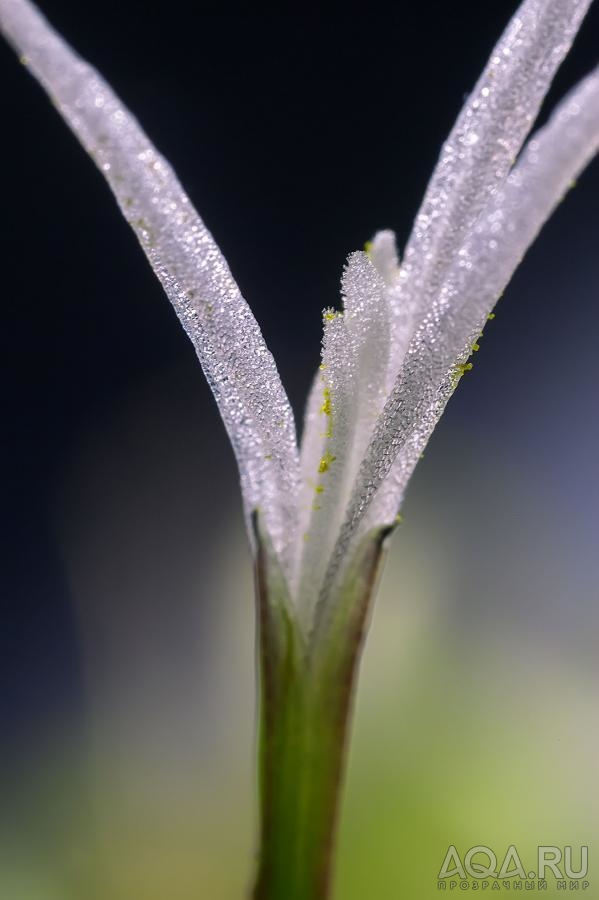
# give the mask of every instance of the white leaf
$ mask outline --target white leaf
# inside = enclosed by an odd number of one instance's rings
[[[372,525],[392,522],[410,475],[463,371],[473,346],[495,304],[522,257],[571,183],[599,149],[599,68],[572,91],[558,107],[548,124],[533,137],[502,189],[492,196],[478,224],[463,246],[447,278],[411,342],[394,389],[377,424],[373,439],[364,458],[327,576],[327,584],[334,578],[349,545]]]
[[[391,382],[399,370],[417,319],[428,312],[432,299],[438,291],[457,252],[489,198],[507,176],[536,117],[556,71],[569,49],[592,0],[524,0],[491,54],[489,61],[442,149],[439,161],[430,181],[405,252],[401,270],[400,289],[394,295],[396,322],[393,333]],[[405,328],[406,317],[412,320],[412,328]]]
[[[351,345],[343,314],[327,309],[324,314],[324,328],[322,358],[320,377],[315,384],[308,411],[306,443],[302,448],[302,474],[304,479],[300,493],[299,517],[303,530],[297,542],[298,564],[297,580],[295,586],[299,607],[306,617],[318,591],[328,556],[333,546],[344,512],[344,489],[347,478],[348,453],[355,416],[354,372]]]
[[[389,315],[384,281],[365,252],[351,254],[342,279],[344,314],[326,311],[320,379],[320,392],[316,381],[308,407],[305,435],[301,453],[304,483],[300,494],[301,552],[298,594],[300,607],[305,610],[313,606],[349,500],[359,465],[385,401],[384,381],[388,363],[390,336]]]
[[[191,204],[167,161],[158,153],[137,122],[98,73],[74,53],[27,0],[0,0],[0,26],[28,67],[50,95],[56,107],[104,174],[124,215],[137,236],[195,348],[226,425],[239,464],[246,514],[259,507],[276,550],[286,560],[289,554],[288,542],[295,529],[295,497],[299,480],[299,467],[293,416],[272,357],[216,243]]]
[[[397,249],[396,238],[395,233],[391,230],[388,229],[377,232],[368,246],[367,253],[372,263],[383,279],[386,285],[390,286],[394,285],[399,276],[399,257]]]
[[[484,323],[531,243],[573,182],[599,149],[599,68],[588,76],[559,104],[548,123],[532,137],[501,191],[493,195],[469,239],[461,250],[449,273],[445,291],[450,290],[472,309],[476,323]],[[400,451],[389,474],[377,494],[361,531],[367,529],[369,522],[391,522],[397,513],[411,474],[456,382],[450,373],[449,384],[439,389],[438,396],[425,417],[430,428],[410,437]],[[454,343],[454,356],[461,361],[478,338],[475,330]]]

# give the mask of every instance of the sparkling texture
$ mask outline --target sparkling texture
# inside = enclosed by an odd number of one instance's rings
[[[402,496],[414,468],[434,427],[462,374],[459,366],[465,363],[485,326],[488,317],[526,251],[556,206],[581,172],[599,149],[599,68],[581,82],[558,106],[547,125],[533,137],[502,187],[490,199],[486,208],[457,255],[439,295],[438,305],[457,310],[460,302],[474,310],[474,319],[461,349],[449,347],[449,372],[439,387],[429,410],[422,418],[422,428],[412,434],[394,459],[389,474],[385,476],[363,527],[367,530],[371,523],[391,522],[399,507]],[[448,334],[450,324],[438,323],[441,333]]]
[[[397,283],[400,276],[399,257],[396,242],[396,237],[393,231],[389,230],[378,231],[374,237],[367,250],[369,256],[373,264],[385,282],[388,289],[393,289]]]
[[[532,125],[555,73],[570,47],[592,0],[524,0],[492,52],[489,61],[460,114],[445,144],[427,189],[404,254],[399,287],[393,294],[394,319],[391,384],[400,368],[414,329],[415,321],[435,296],[464,240],[490,196],[506,177]]]
[[[246,514],[259,507],[263,514],[274,545],[284,559],[289,555],[288,539],[295,530],[295,497],[300,474],[293,416],[272,357],[265,344],[257,324],[213,238],[191,204],[168,162],[158,153],[137,122],[97,72],[77,56],[52,29],[32,5],[21,0],[1,0],[0,25],[6,36],[15,44],[22,60],[50,95],[57,108],[104,175],[195,348],[223,418],[239,464]]]
[[[394,521],[411,474],[451,394],[471,364],[469,360],[491,312],[529,245],[570,185],[599,148],[599,69],[592,73],[562,101],[548,123],[521,150],[548,88],[590,5],[590,0],[525,0],[511,20],[444,145],[400,264],[393,231],[379,231],[365,251],[350,255],[342,280],[343,311],[325,310],[322,362],[308,399],[301,449],[298,453],[292,414],[271,356],[222,255],[168,165],[101,77],[70,50],[27,0],[0,0],[0,26],[105,176],[196,349],[231,438],[239,464],[246,512],[259,509],[307,630],[318,631],[331,619],[337,588],[362,534]]]
[[[374,524],[391,523],[398,510],[410,476],[446,404],[468,366],[468,360],[492,310],[532,241],[570,186],[599,149],[599,66],[562,101],[546,126],[534,136],[502,186],[490,198],[480,218],[452,262],[447,277],[413,335],[393,390],[390,394],[362,463],[322,588],[323,597],[328,594],[351,544]]]
[[[322,362],[311,396],[307,412],[301,458],[303,484],[299,502],[301,535],[297,543],[299,554],[299,603],[302,608],[308,606],[318,592],[329,555],[333,548],[361,461],[385,402],[384,382],[388,364],[390,341],[390,321],[385,282],[365,252],[357,252],[350,255],[342,280],[343,312],[325,310]]]

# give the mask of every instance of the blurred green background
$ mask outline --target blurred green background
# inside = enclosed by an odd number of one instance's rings
[[[2,896],[15,900],[236,898],[243,896],[252,872],[254,848],[254,633],[251,568],[235,500],[232,462],[212,467],[220,442],[206,441],[203,424],[186,416],[177,382],[188,373],[174,372],[125,398],[121,409],[83,442],[61,488],[56,523],[76,610],[87,701],[84,721],[55,721],[3,772]],[[598,728],[594,588],[597,561],[590,532],[568,515],[569,491],[548,487],[550,454],[529,459],[513,450],[517,427],[502,444],[473,420],[461,426],[450,409],[416,476],[387,565],[362,666],[339,843],[336,898],[438,897],[436,878],[450,844],[463,854],[474,845],[490,846],[501,860],[514,843],[527,870],[535,866],[537,845],[573,846],[575,863],[581,845],[589,845],[591,893],[598,842],[596,802]],[[212,498],[203,505],[188,487],[192,482]],[[467,383],[453,403],[468,403]],[[547,897],[556,894],[550,877]]]

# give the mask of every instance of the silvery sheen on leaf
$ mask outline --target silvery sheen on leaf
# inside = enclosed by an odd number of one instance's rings
[[[379,231],[364,251],[350,254],[342,279],[342,309],[325,309],[322,357],[308,401],[300,448],[291,409],[271,354],[222,254],[169,166],[100,75],[68,46],[28,0],[0,0],[0,27],[104,175],[194,345],[236,452],[247,518],[258,511],[288,583],[294,603],[307,630],[323,627],[335,601],[335,589],[358,542],[369,530],[393,524],[411,474],[447,402],[470,363],[487,320],[525,252],[569,186],[599,149],[599,69],[591,73],[560,103],[547,124],[523,146],[558,67],[566,55],[588,9],[591,0],[525,0],[512,18],[443,147],[400,262],[394,233]]]

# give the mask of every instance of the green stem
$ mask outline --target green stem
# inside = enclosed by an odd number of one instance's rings
[[[332,861],[353,696],[360,653],[386,532],[369,535],[359,549],[330,610],[328,620],[316,644],[307,645],[294,617],[282,576],[262,541],[258,557],[256,582],[257,588],[259,664],[261,689],[259,766],[260,786],[260,858],[253,900],[326,900],[330,895]]]

